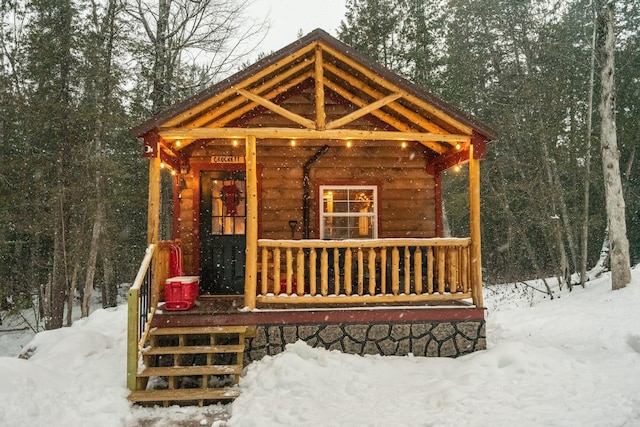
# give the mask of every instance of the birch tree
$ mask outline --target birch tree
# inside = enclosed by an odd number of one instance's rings
[[[614,58],[615,54],[614,15],[614,6],[613,1],[609,1],[602,9],[599,17],[601,34],[602,63],[601,74],[601,99],[600,104],[601,126],[601,147],[603,167],[607,217],[609,226],[609,235],[611,247],[610,258],[612,277],[612,290],[620,289],[626,286],[631,280],[629,249],[626,227],[625,203],[622,188],[619,160],[620,155],[617,145],[615,114],[615,67]]]

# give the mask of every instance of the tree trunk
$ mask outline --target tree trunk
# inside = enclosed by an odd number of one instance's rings
[[[594,267],[589,271],[588,276],[590,278],[598,278],[607,270],[607,266],[609,262],[610,251],[609,232],[609,227],[607,226],[605,230],[603,241],[601,248],[600,255],[598,260]]]
[[[156,30],[154,42],[155,51],[153,69],[153,90],[151,95],[152,105],[152,112],[155,114],[162,110],[166,105],[167,93],[167,83],[166,75],[168,64],[167,44],[167,34],[170,6],[170,0],[158,0],[158,12],[156,24]]]
[[[518,237],[520,242],[524,248],[527,258],[534,270],[537,278],[542,278],[544,276],[540,267],[537,261],[537,255],[525,231],[519,226],[520,222],[514,213],[510,210],[509,202],[506,198],[503,192],[498,192],[494,186],[491,177],[488,177],[485,181],[488,187],[496,197],[502,199],[501,207],[510,222],[509,227],[514,229],[516,234]],[[504,177],[500,177],[504,181]]]
[[[612,289],[622,289],[631,281],[629,246],[626,231],[625,201],[623,196],[619,163],[619,151],[617,147],[617,139],[615,117],[615,100],[614,31],[614,11],[613,2],[609,2],[602,11],[600,18],[601,27],[603,34],[602,48],[603,52],[603,64],[601,72],[602,92],[600,106],[601,122],[601,140],[607,215],[609,227],[611,247],[610,257],[612,276]]]
[[[597,28],[596,9],[593,3],[596,0],[592,0],[592,10],[594,15],[592,37],[590,71],[587,120],[584,184],[584,193],[583,216],[581,248],[580,284],[584,289],[586,278],[587,268],[588,246],[590,186],[591,141],[593,106],[594,80],[595,72],[596,38]]]
[[[78,277],[80,269],[80,261],[75,257],[74,267],[71,279],[70,287],[68,292],[67,299],[67,311],[66,326],[68,327],[72,325],[73,321],[73,313],[74,299],[77,288]]]
[[[62,229],[55,232],[54,240],[53,266],[49,281],[47,283],[44,294],[44,301],[45,305],[44,310],[45,330],[61,328],[63,326],[64,310],[67,286],[66,285],[66,264],[65,237],[63,221],[64,213],[61,205],[58,221]],[[60,195],[60,205],[63,203]]]
[[[558,272],[558,279],[560,290],[563,284],[568,284],[571,291],[571,284],[569,276],[568,260],[562,231],[561,218],[558,216],[556,200],[557,196],[562,190],[556,177],[554,180],[555,166],[555,159],[551,158],[549,154],[547,145],[543,141],[542,146],[544,157],[544,161],[547,177],[547,182],[551,191],[551,226],[553,235],[556,241],[556,245],[559,259]],[[565,201],[563,199],[561,203]],[[566,212],[566,208],[563,210]]]
[[[103,225],[104,211],[103,202],[99,193],[94,220],[89,255],[85,280],[83,298],[81,310],[81,316],[86,317],[89,315],[90,303],[93,287],[96,268],[96,264],[99,246],[99,240]]]
[[[103,261],[103,299],[102,304],[103,308],[113,307],[117,306],[117,286],[114,280],[114,275],[113,266],[110,259],[104,256]]]

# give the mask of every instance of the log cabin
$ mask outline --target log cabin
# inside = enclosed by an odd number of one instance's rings
[[[140,124],[131,133],[143,143],[144,155],[149,159],[148,248],[129,294],[127,382],[133,402],[200,403],[235,398],[243,364],[284,351],[286,345],[301,339],[310,345],[360,355],[458,356],[485,348],[485,326],[482,290],[480,223],[480,162],[485,156],[487,143],[497,138],[490,128],[318,29],[228,78]],[[442,172],[468,163],[469,236],[443,237]],[[171,235],[160,237],[161,194],[172,194]],[[167,181],[172,188],[160,188]]]

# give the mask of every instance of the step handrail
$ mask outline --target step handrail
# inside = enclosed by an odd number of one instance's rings
[[[150,328],[151,321],[156,310],[156,304],[152,304],[153,298],[152,290],[153,278],[153,272],[152,263],[155,253],[156,245],[152,244],[145,250],[145,255],[142,262],[133,284],[129,290],[128,295],[128,326],[127,349],[127,386],[132,391],[136,391],[136,375],[141,353],[147,338]]]

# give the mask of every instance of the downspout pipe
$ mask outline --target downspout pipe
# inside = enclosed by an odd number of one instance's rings
[[[328,145],[323,145],[303,166],[303,239],[310,239],[310,209],[311,201],[310,174],[310,170],[313,164],[317,162],[330,148]]]

